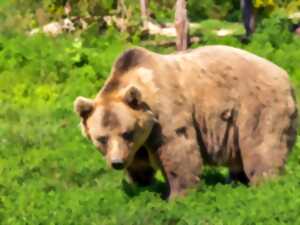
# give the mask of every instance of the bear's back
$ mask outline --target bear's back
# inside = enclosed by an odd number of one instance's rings
[[[152,52],[142,48],[136,48],[126,51],[116,62],[110,78],[107,82],[98,96],[115,91],[121,90],[130,83],[135,84],[135,80],[140,78],[146,76],[142,83],[151,87],[154,91],[150,93],[146,92],[150,99],[154,97],[153,92],[159,99],[166,98],[183,98],[192,103],[208,96],[212,98],[224,97],[228,96],[242,100],[255,98],[264,103],[269,101],[268,96],[276,97],[280,101],[286,101],[286,97],[290,98],[291,87],[289,82],[287,73],[281,68],[269,61],[246,51],[231,47],[219,45],[202,47],[185,52],[176,53],[176,54],[163,55]],[[138,76],[134,75],[143,72]]]
[[[289,93],[291,88],[287,73],[280,67],[269,61],[244,50],[226,46],[218,45],[213,46],[207,46],[198,48],[187,52],[162,56],[168,61],[174,61],[174,70],[178,63],[180,64],[181,72],[177,73],[177,80],[185,80],[184,84],[186,88],[197,89],[205,87],[209,92],[214,91],[219,91],[224,92],[224,89],[235,90],[240,97],[247,96],[253,91],[255,96],[272,95],[283,95]]]
[[[183,64],[188,64],[198,66],[203,69],[207,72],[207,76],[225,76],[222,78],[226,79],[225,75],[230,75],[230,71],[236,72],[235,76],[239,76],[236,78],[244,79],[244,81],[249,80],[253,80],[268,81],[269,84],[273,82],[275,86],[278,85],[282,85],[282,82],[289,84],[288,80],[288,76],[286,72],[281,68],[272,62],[244,50],[232,47],[220,45],[214,45],[202,47],[178,54],[164,55],[167,58],[173,58],[174,60]],[[185,65],[184,68],[189,69]]]

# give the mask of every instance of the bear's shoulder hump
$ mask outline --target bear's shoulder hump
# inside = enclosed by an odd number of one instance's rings
[[[142,48],[131,48],[123,53],[117,60],[114,67],[115,71],[116,71],[121,74],[128,71],[133,68],[137,66],[142,64],[145,59],[148,51]]]

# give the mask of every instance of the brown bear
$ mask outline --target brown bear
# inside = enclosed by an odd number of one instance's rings
[[[151,184],[156,170],[161,170],[168,184],[170,198],[186,193],[187,189],[195,186],[199,181],[203,164],[228,166],[231,179],[256,184],[268,177],[272,177],[282,170],[288,154],[296,140],[296,128],[297,110],[293,90],[288,79],[288,75],[284,70],[272,63],[251,53],[236,48],[224,46],[206,46],[191,51],[167,55],[158,54],[142,48],[135,48],[128,50],[118,58],[113,67],[109,78],[94,100],[78,96],[74,104],[75,110],[80,116],[83,132],[104,155],[109,165],[116,169],[125,169],[132,181],[141,185]]]

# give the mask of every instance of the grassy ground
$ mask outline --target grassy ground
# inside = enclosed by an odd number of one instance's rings
[[[161,199],[159,193],[164,187],[159,176],[156,184],[148,188],[140,188],[127,185],[122,179],[124,174],[107,169],[104,160],[89,142],[82,137],[78,125],[79,121],[72,111],[73,100],[79,95],[94,97],[109,73],[113,60],[125,49],[131,46],[116,31],[110,30],[105,35],[99,36],[90,33],[80,37],[64,36],[53,39],[41,36],[29,37],[18,35],[9,38],[0,35],[0,215],[0,224],[16,225],[55,224],[59,225],[76,224],[122,225],[141,224],[145,225],[166,224],[193,224],[234,225],[243,224],[247,225],[260,224],[300,224],[299,210],[300,206],[300,142],[298,142],[289,158],[285,174],[277,179],[257,187],[249,187],[239,184],[226,184],[226,169],[206,168],[200,185],[185,198],[169,203]],[[201,45],[221,43],[243,48],[274,61],[288,71],[299,98],[300,89],[299,85],[300,79],[300,39],[285,30],[280,21],[274,20],[267,20],[248,45],[242,45],[237,37],[218,38],[209,34],[203,34]],[[148,47],[160,52],[171,52],[173,48],[161,49],[156,46]]]

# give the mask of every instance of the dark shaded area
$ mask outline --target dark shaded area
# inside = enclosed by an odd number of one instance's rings
[[[106,109],[108,110],[105,110],[104,115],[102,119],[102,124],[104,127],[108,127],[113,128],[120,126],[120,122],[116,114],[116,113],[112,112],[114,111],[110,109]]]
[[[215,186],[217,184],[228,184],[229,182],[228,176],[225,176],[218,171],[218,170],[215,169],[205,170],[201,177],[201,180],[207,185]]]
[[[128,175],[129,176],[131,181],[140,186],[148,186],[152,184],[155,180],[154,178],[155,172],[151,165],[148,152],[146,148],[143,145],[136,153],[132,163],[127,169]]]
[[[144,53],[142,50],[135,48],[134,49],[130,49],[126,51],[120,56],[115,64],[115,69],[116,73],[120,75],[125,72],[126,72],[130,69],[137,66],[138,65],[142,62],[143,62],[144,57]]]
[[[208,168],[210,169],[205,169],[205,170],[201,177],[201,181],[197,188],[198,189],[203,189],[206,185],[209,186],[214,186],[218,184],[225,185],[230,185],[234,187],[242,185],[247,185],[248,181],[248,180],[244,174],[231,174],[225,175],[221,173],[218,169],[214,168]],[[151,192],[158,194],[159,194],[162,199],[167,199],[167,198],[169,194],[168,185],[164,182],[156,180],[150,185],[148,186],[141,186],[134,184],[129,183],[129,182],[124,179],[122,181],[122,187],[125,193],[130,197],[136,197],[140,195],[142,193],[146,191]]]
[[[164,182],[155,180],[153,184],[148,186],[140,186],[133,184],[130,183],[124,179],[122,181],[122,187],[125,193],[130,197],[136,197],[140,195],[142,193],[146,191],[151,192],[158,194],[159,194],[162,199],[166,199],[168,195],[168,187]]]
[[[103,89],[102,93],[105,94],[109,93],[113,91],[118,88],[120,84],[119,79],[118,77],[123,75],[126,72],[132,68],[133,68],[139,65],[145,61],[144,56],[145,54],[141,49],[135,48],[126,51],[119,57],[114,65],[113,75],[111,79],[103,88]]]
[[[230,172],[229,178],[231,179],[228,181],[233,182],[239,182],[243,184],[247,185],[249,184],[249,180],[245,173],[246,172],[241,171],[243,172],[238,172],[236,173]]]
[[[148,145],[150,149],[157,149],[164,143],[166,139],[163,135],[162,132],[162,128],[160,124],[159,123],[155,123],[153,126],[152,130],[147,141],[147,145]]]
[[[186,132],[186,127],[180,127],[175,130],[175,131],[178,136],[185,136],[183,137],[188,138],[187,131]]]
[[[218,169],[214,168],[209,168],[204,171],[201,177],[202,182],[206,185],[210,186],[214,186],[218,184],[227,185],[234,187],[242,185],[244,185],[248,186],[248,180],[244,173],[232,174],[222,174]],[[204,187],[201,185],[199,185],[200,190],[202,188]]]

